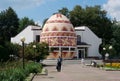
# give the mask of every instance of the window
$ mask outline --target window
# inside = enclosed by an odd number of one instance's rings
[[[72,48],[69,50],[74,51],[75,51],[75,48]]]
[[[80,42],[81,42],[81,36],[79,35],[77,35],[77,41]]]
[[[36,35],[36,42],[40,42],[40,35]]]
[[[62,50],[69,50],[69,48],[62,48]]]

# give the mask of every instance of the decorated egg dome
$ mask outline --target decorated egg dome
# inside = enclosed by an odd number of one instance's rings
[[[52,51],[48,57],[49,58],[59,58],[57,57],[62,56],[64,58],[69,59],[74,57],[76,50],[75,52],[76,46],[76,34],[72,24],[71,23],[67,17],[61,14],[55,14],[49,18],[46,22],[42,30],[42,32],[40,36],[40,42],[45,42],[49,44],[49,48],[53,48],[53,53]]]

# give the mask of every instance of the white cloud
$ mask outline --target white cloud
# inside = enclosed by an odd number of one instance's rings
[[[10,6],[16,9],[23,9],[30,8],[34,7],[39,6],[44,3],[46,3],[44,2],[48,0],[1,0],[0,3],[0,9],[2,10],[8,8]]]
[[[120,0],[108,0],[108,2],[107,3],[103,5],[103,9],[105,9],[112,18],[116,18],[119,22],[120,20]]]
[[[35,21],[35,25],[36,23],[37,25],[42,26],[42,23],[39,21]]]

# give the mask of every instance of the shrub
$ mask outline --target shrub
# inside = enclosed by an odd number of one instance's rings
[[[30,62],[26,64],[25,68],[24,70],[21,66],[20,68],[18,64],[18,67],[14,68],[15,67],[10,68],[0,71],[0,81],[24,81],[27,76],[31,73],[36,73],[41,72],[42,66],[38,63]]]
[[[120,63],[106,63],[105,66],[108,67],[116,68],[120,68]]]
[[[0,61],[3,61],[1,62],[6,61],[9,59],[9,54],[6,48],[0,45]]]

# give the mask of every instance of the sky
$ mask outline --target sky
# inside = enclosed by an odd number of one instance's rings
[[[19,18],[27,17],[34,20],[34,21],[39,23],[41,26],[44,19],[48,18],[54,13],[58,12],[58,10],[63,8],[64,7],[69,8],[67,9],[71,10],[77,5],[79,5],[83,7],[84,9],[87,6],[91,6],[100,5],[102,9],[106,10],[108,13],[107,12],[108,17],[118,19],[116,20],[120,21],[120,0],[0,0],[0,11],[2,11],[8,8],[9,6],[13,8],[17,14]]]

